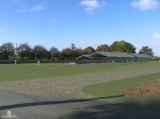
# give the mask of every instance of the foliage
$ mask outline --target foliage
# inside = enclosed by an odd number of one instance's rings
[[[110,47],[110,51],[113,52],[124,52],[131,53],[135,53],[136,51],[135,52],[136,48],[135,49],[134,45],[132,45],[132,44],[127,42],[123,40],[119,41],[115,41]]]
[[[159,61],[160,59],[160,57],[155,56],[154,60],[157,61]]]
[[[96,51],[93,47],[89,46],[83,49],[79,48],[76,47],[74,43],[72,43],[70,47],[66,48],[65,48],[61,51],[57,50],[59,49],[55,47],[52,47],[48,50],[44,48],[45,47],[39,45],[35,45],[34,48],[32,48],[26,43],[20,44],[18,48],[16,49],[13,45],[12,43],[5,43],[1,46],[0,47],[0,60],[7,60],[11,59],[13,60],[17,59],[24,60],[46,59],[59,60],[71,60],[75,59],[81,55],[90,54],[94,53],[95,51],[110,52],[120,52],[135,53],[136,48],[132,44],[127,42],[123,40],[119,41],[114,41],[110,47],[106,44],[98,45]],[[144,46],[140,51],[139,53],[142,54],[148,54],[152,56],[153,56],[153,54],[152,49],[147,46]],[[15,55],[16,53],[16,57]]]
[[[151,58],[150,61],[160,61],[160,57],[156,56],[153,57],[155,58]]]
[[[39,59],[43,59],[45,56],[47,51],[43,46],[37,45],[36,45],[33,50],[34,54],[35,54],[35,58]]]
[[[24,57],[27,57],[27,59],[32,59],[30,58],[32,51],[32,50],[30,46],[26,43],[22,44],[20,44],[17,50],[19,55],[22,60],[24,60]]]
[[[106,52],[110,51],[109,46],[107,44],[103,44],[103,45],[98,46],[96,50],[97,51],[101,51]]]
[[[154,56],[154,54],[152,50],[152,49],[147,46],[143,46],[139,52],[139,54],[144,54],[152,56]]]
[[[76,49],[76,47],[74,43],[71,44],[71,49],[74,50]]]
[[[70,48],[66,48],[64,49],[63,49],[61,53],[61,57],[65,60],[69,60],[70,58],[70,54],[71,56],[72,50]]]
[[[81,55],[82,55],[82,50],[79,48],[75,48],[77,49],[72,50],[71,58],[74,59],[75,59]]]
[[[86,47],[86,48],[82,50],[82,54],[91,54],[95,52],[95,49],[93,47],[90,46]]]
[[[11,57],[14,53],[15,49],[12,43],[8,42],[9,43],[4,43],[0,48],[0,58],[3,60],[7,60],[11,58]]]
[[[116,41],[112,43],[110,47],[110,51],[113,52],[117,52],[118,50],[118,41]]]
[[[52,60],[56,58],[58,59],[58,54],[59,52],[57,48],[55,47],[51,47],[49,51],[50,54],[47,55],[49,56],[48,59],[52,59]]]

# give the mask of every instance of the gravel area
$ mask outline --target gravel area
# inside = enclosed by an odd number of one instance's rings
[[[4,90],[9,91],[26,94],[35,95],[49,95],[62,97],[79,98],[87,98],[91,97],[85,94],[81,91],[81,88],[87,85],[99,83],[103,82],[107,82],[111,81],[116,80],[133,77],[150,74],[156,73],[160,72],[160,68],[150,68],[150,69],[122,71],[112,72],[103,72],[92,74],[84,74],[67,76],[51,78],[41,79],[26,80],[18,81],[8,81],[0,82],[0,90]]]

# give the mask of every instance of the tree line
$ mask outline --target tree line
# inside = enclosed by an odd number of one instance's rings
[[[16,60],[14,59],[21,60],[30,60],[41,59],[39,60],[45,59],[50,60],[48,59],[57,60],[73,60],[80,56],[85,54],[89,54],[93,53],[97,51],[110,52],[121,52],[132,53],[136,53],[136,48],[134,45],[123,40],[119,41],[117,41],[113,42],[110,46],[106,44],[103,44],[96,47],[98,48],[94,49],[93,47],[89,46],[83,49],[79,48],[76,47],[75,44],[72,43],[70,47],[66,48],[65,48],[61,51],[57,50],[59,49],[55,47],[52,47],[48,50],[44,47],[40,45],[35,45],[32,49],[31,46],[26,43],[23,43],[21,44],[17,47],[14,46],[13,43],[8,42],[1,45],[0,48],[0,60]],[[142,54],[146,54],[152,56],[154,55],[152,49],[147,46],[143,46],[141,50],[137,53]]]

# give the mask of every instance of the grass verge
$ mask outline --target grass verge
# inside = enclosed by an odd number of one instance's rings
[[[131,102],[146,103],[150,101],[159,101],[160,99],[160,97],[146,96],[119,96],[121,95],[120,92],[131,87],[133,87],[137,85],[143,84],[143,83],[155,80],[160,79],[160,73],[156,73],[154,74],[147,75],[136,77],[130,78],[114,81],[108,82],[97,84],[86,86],[82,88],[82,91],[87,94],[91,95],[95,97],[112,97],[113,95],[113,98],[108,98],[111,100],[125,102]]]

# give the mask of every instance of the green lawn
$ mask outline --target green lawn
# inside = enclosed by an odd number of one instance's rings
[[[143,83],[155,80],[160,79],[160,73],[156,73],[154,74],[146,75],[137,77],[124,79],[120,80],[114,81],[103,83],[91,85],[87,86],[82,88],[82,91],[87,94],[97,97],[108,97],[112,96],[115,98],[108,98],[115,101],[129,102],[130,101],[134,102],[133,101],[141,103],[146,103],[150,101],[160,101],[160,96],[155,97],[149,96],[121,96],[120,92],[131,87],[133,87],[137,85],[143,84]]]
[[[16,64],[18,65],[12,64],[0,64],[0,81],[19,80],[31,79],[44,78],[54,77],[71,75],[80,74],[91,73],[106,72],[110,72],[126,70],[131,70],[140,69],[160,67],[160,63],[107,63],[89,64],[80,64],[76,65],[62,64],[55,64],[53,63],[37,65],[36,63],[34,64]]]

